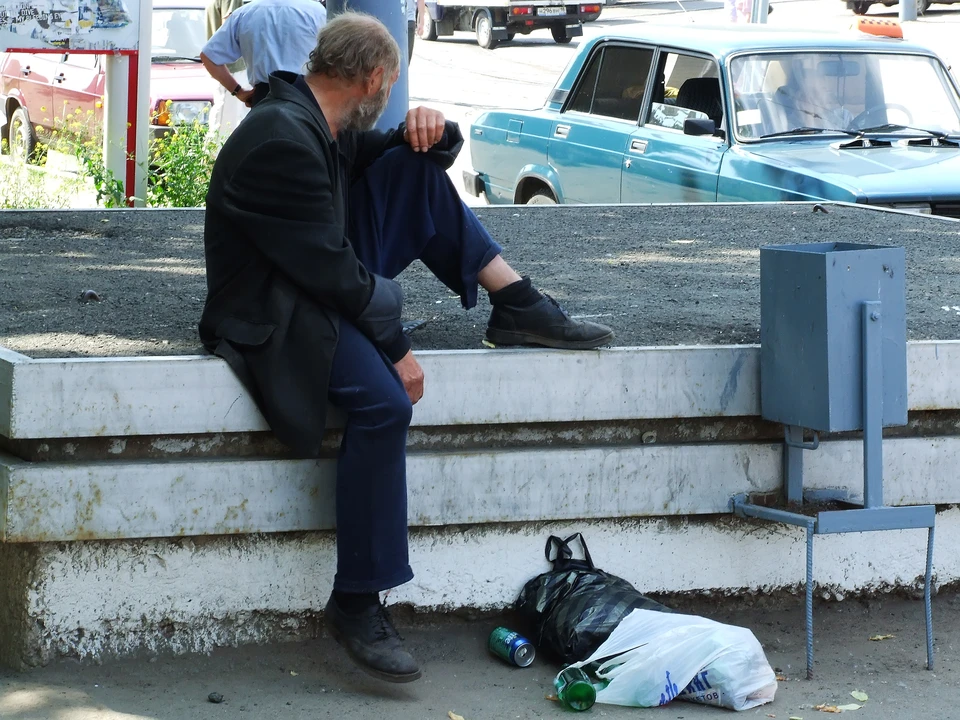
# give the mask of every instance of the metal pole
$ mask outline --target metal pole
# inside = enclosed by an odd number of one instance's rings
[[[378,18],[388,29],[399,45],[401,58],[399,78],[394,86],[387,106],[376,127],[380,129],[389,129],[397,127],[404,119],[409,108],[408,81],[408,66],[407,51],[408,43],[406,11],[406,0],[348,0],[328,0],[326,7],[330,18],[347,10],[365,12]]]
[[[750,22],[753,23],[766,24],[767,22],[769,5],[769,0],[753,0],[751,7],[751,13]]]
[[[935,533],[935,527],[931,526],[928,531],[926,564],[925,573],[924,598],[925,627],[926,633],[927,657],[927,669],[932,671],[934,668],[934,656],[931,602],[931,589],[932,575],[933,553]]]
[[[877,301],[867,301],[862,304],[862,383],[863,403],[862,407],[864,480],[864,508],[874,508],[883,506],[883,491],[882,486],[883,468],[882,445],[883,419],[882,327],[881,303]]]
[[[140,0],[140,22],[136,73],[137,77],[137,92],[135,97],[131,97],[128,101],[136,103],[136,115],[130,131],[134,134],[135,142],[134,195],[140,199],[134,204],[141,207],[145,205],[148,166],[149,162],[150,106],[151,91],[150,78],[152,59],[152,0]]]
[[[924,0],[901,0],[899,4],[899,19],[901,22],[906,21],[916,21],[918,18],[918,5]]]
[[[806,644],[807,680],[813,679],[813,579],[814,557],[814,525],[812,520],[807,526],[806,539],[806,576],[805,599]]]
[[[127,124],[128,84],[129,64],[130,60],[127,55],[104,55],[105,81],[103,117],[103,134],[102,149],[105,169],[111,172],[116,179],[122,180],[126,179],[126,149],[128,129]]]
[[[791,425],[784,425],[785,439],[783,460],[784,486],[787,504],[803,503],[803,448],[797,447],[803,443],[803,428]]]

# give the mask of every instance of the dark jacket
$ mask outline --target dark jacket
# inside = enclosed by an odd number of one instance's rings
[[[253,396],[276,436],[299,454],[317,456],[325,424],[330,367],[337,342],[339,317],[349,320],[396,362],[411,348],[401,329],[402,294],[397,283],[366,271],[346,236],[348,184],[386,150],[403,143],[403,126],[391,132],[342,133],[336,142],[317,104],[294,85],[297,75],[279,72],[270,79],[271,92],[230,136],[218,155],[208,190],[204,233],[208,294],[199,326],[200,339],[208,350],[224,358]],[[463,141],[456,126],[448,122],[446,136],[434,156],[448,167]]]

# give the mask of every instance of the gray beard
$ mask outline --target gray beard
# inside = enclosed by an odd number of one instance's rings
[[[347,113],[343,121],[343,128],[352,131],[367,131],[372,129],[385,110],[389,96],[389,89],[385,84],[376,95],[368,100],[360,102]]]

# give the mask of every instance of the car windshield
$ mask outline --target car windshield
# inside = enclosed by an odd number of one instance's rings
[[[822,137],[829,133],[876,132],[910,135],[960,135],[960,100],[942,65],[933,58],[921,55],[851,52],[797,52],[744,55],[734,58],[729,65],[734,104],[734,133],[739,140],[751,141],[773,136]]]
[[[205,17],[203,8],[155,8],[152,17],[152,56],[154,62],[171,62],[189,60],[198,60],[205,41]]]

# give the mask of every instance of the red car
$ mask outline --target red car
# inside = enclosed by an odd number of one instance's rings
[[[6,150],[16,157],[34,158],[39,126],[42,136],[47,135],[69,116],[86,125],[89,133],[101,123],[105,80],[103,56],[65,53],[0,53],[0,137]],[[150,122],[153,133],[159,135],[182,123],[206,122],[212,102],[215,83],[200,63],[199,54],[206,39],[204,18],[205,3],[195,0],[154,0],[152,20],[152,66],[150,82]]]

